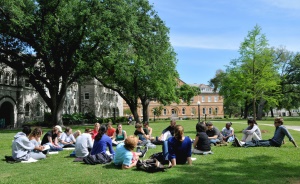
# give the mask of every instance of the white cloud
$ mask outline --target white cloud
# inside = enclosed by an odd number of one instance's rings
[[[241,41],[243,41],[243,36],[242,38],[221,36],[198,36],[178,35],[172,35],[171,38],[171,42],[174,47],[196,48],[205,49],[212,49],[231,50],[238,50],[240,45]]]

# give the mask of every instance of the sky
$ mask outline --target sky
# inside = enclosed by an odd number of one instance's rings
[[[290,51],[296,52],[300,51],[300,0],[185,0],[149,0],[149,2],[170,30],[170,41],[177,55],[177,69],[181,80],[188,84],[208,84],[208,81],[214,77],[217,70],[221,69],[225,71],[226,65],[230,65],[230,61],[239,57],[239,47],[247,35],[256,25],[260,26],[268,41],[270,47],[283,47]]]

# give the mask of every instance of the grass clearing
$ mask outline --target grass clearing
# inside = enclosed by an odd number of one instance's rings
[[[72,151],[63,151],[56,155],[50,155],[47,159],[39,161],[35,163],[25,164],[18,163],[14,164],[9,164],[2,160],[0,166],[0,183],[100,183],[189,183],[271,183],[300,183],[300,148],[296,148],[285,138],[286,143],[280,148],[271,147],[267,148],[263,147],[249,148],[238,148],[230,146],[212,147],[213,155],[191,155],[198,159],[194,161],[192,166],[184,165],[180,165],[163,172],[151,174],[135,170],[137,169],[123,170],[116,167],[112,164],[102,165],[87,165],[73,161],[74,158],[70,158],[69,155]],[[0,130],[0,156],[2,159],[6,155],[11,155],[11,145],[13,137],[19,130]],[[263,120],[258,122],[260,129],[266,131],[262,135],[264,140],[272,137],[274,133],[274,127],[262,124],[273,124],[273,119]],[[195,139],[195,129],[196,121],[188,120],[177,121],[177,124],[183,125],[185,130],[185,135]],[[153,129],[153,135],[158,136],[164,128],[169,125],[169,121],[160,121],[158,122],[151,122],[150,125]],[[229,120],[233,122],[233,127],[239,139],[242,137],[241,130],[247,126],[245,120]],[[290,130],[297,144],[300,144],[300,132],[296,131]],[[134,126],[130,125],[124,125],[123,129],[127,131],[128,135],[133,134],[134,130]],[[145,158],[147,158],[153,153],[161,151],[161,146],[157,146],[155,149],[149,149]],[[214,125],[220,129],[222,129],[228,120],[224,121],[213,121]],[[299,125],[299,118],[292,121],[285,121],[285,125]],[[73,131],[80,129],[82,132],[86,126],[72,126]],[[45,132],[49,129],[44,129],[44,134]],[[94,127],[91,124],[90,128]]]

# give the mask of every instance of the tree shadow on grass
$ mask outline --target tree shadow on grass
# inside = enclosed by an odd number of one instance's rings
[[[287,163],[281,163],[277,161],[275,157],[263,155],[261,156],[251,156],[244,159],[236,158],[226,159],[220,158],[216,159],[212,162],[205,165],[201,165],[201,163],[193,163],[193,166],[176,166],[176,175],[173,175],[167,179],[163,179],[158,182],[163,183],[228,183],[288,183],[300,180],[299,172],[300,170],[300,166],[290,165]]]

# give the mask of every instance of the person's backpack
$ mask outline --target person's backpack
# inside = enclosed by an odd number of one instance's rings
[[[163,172],[167,170],[165,169],[171,168],[171,166],[167,167],[166,167],[162,164],[156,159],[148,159],[146,160],[141,161],[139,159],[136,165],[137,169],[140,170],[145,171],[150,173],[159,172]]]
[[[112,160],[112,158],[108,155],[105,153],[99,153],[95,155],[90,155],[90,154],[87,156],[83,158],[83,162],[87,164],[94,165],[99,164],[103,164],[110,163]]]
[[[167,160],[165,160],[163,153],[164,152],[160,152],[152,154],[149,158],[152,159],[156,159],[161,163],[165,165],[165,164],[169,164],[169,161]]]

